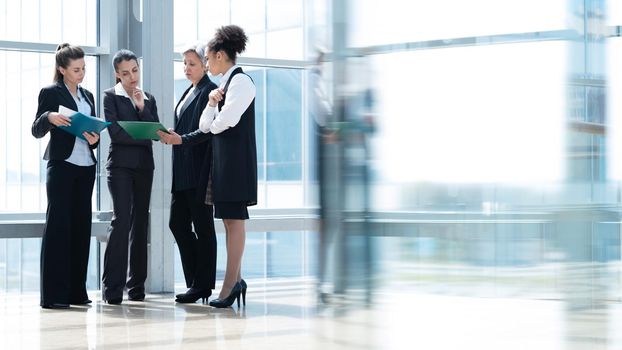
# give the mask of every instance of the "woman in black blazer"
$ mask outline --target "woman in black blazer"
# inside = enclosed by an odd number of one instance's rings
[[[34,137],[41,138],[50,132],[50,139],[43,158],[48,161],[46,186],[47,200],[46,224],[44,229],[41,250],[41,296],[40,305],[44,308],[68,308],[70,304],[90,304],[86,289],[86,282],[91,230],[91,200],[95,177],[96,160],[92,150],[98,146],[100,136],[95,133],[83,133],[84,139],[78,138],[57,127],[70,125],[70,118],[57,112],[60,105],[87,115],[95,116],[95,102],[92,94],[78,85],[83,81],[85,73],[84,51],[79,47],[64,43],[58,46],[56,51],[54,84],[46,87],[40,91],[36,116],[31,130]]]
[[[216,86],[205,73],[206,63],[204,55],[205,45],[197,44],[186,49],[183,53],[185,75],[192,83],[183,94],[175,109],[175,128],[169,130],[170,134],[159,132],[162,142],[173,145],[173,172],[172,195],[169,226],[178,245],[188,292],[176,295],[176,301],[182,303],[194,303],[200,298],[204,299],[209,297],[215,287],[216,261],[216,240],[213,217],[213,206],[205,204],[206,189],[212,161],[211,148],[211,134],[206,134],[197,129],[202,111],[208,102],[209,94]]]
[[[159,121],[155,98],[150,94],[142,91],[138,86],[140,79],[140,72],[136,55],[128,50],[121,50],[114,55],[113,60],[117,84],[104,92],[103,102],[105,119],[112,123],[108,128],[111,140],[107,164],[109,189],[113,203],[113,217],[109,231],[109,235],[104,257],[104,269],[102,277],[102,298],[110,304],[118,304],[122,302],[124,289],[127,288],[129,300],[142,301],[145,297],[145,281],[147,277],[147,242],[150,199],[154,167],[151,140],[135,140],[123,129],[118,125],[117,121],[144,121],[155,122]],[[128,243],[129,245],[129,279],[128,276]]]

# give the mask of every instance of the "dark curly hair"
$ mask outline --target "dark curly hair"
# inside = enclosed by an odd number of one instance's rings
[[[71,60],[75,60],[80,59],[86,57],[83,49],[78,46],[73,46],[67,43],[62,43],[57,46],[55,56],[55,69],[54,78],[53,78],[55,82],[62,81],[64,77],[59,68],[67,69],[69,65]]]
[[[207,45],[209,52],[217,52],[223,50],[232,61],[235,62],[237,55],[245,51],[248,38],[242,28],[236,25],[226,25],[228,26],[223,26],[217,29],[213,39],[210,40]]]

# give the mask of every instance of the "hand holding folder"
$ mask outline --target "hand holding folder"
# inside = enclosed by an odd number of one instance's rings
[[[67,126],[58,126],[58,128],[84,140],[87,141],[83,134],[85,132],[92,132],[99,133],[112,123],[106,122],[94,117],[85,115],[79,112],[74,111],[66,107],[60,105],[58,113],[59,113],[67,117],[71,120],[71,124]]]
[[[161,140],[156,131],[162,131],[168,133],[168,131],[161,123],[157,122],[131,121],[118,121],[117,123],[133,138],[137,140]]]

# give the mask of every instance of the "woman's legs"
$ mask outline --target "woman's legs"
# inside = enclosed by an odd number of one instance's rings
[[[219,295],[220,299],[225,298],[229,295],[235,283],[239,281],[240,275],[241,264],[245,243],[245,220],[231,219],[224,219],[223,222],[225,227],[227,240],[226,242],[227,248],[227,264],[222,288]]]

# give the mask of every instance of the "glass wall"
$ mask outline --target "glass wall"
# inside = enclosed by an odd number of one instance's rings
[[[7,78],[0,81],[0,125],[4,134],[0,141],[0,212],[45,212],[47,204],[45,188],[47,162],[42,159],[49,139],[49,135],[41,139],[34,138],[31,133],[31,125],[35,118],[39,91],[43,87],[51,84],[54,72],[54,54],[0,50],[0,73]],[[81,85],[93,93],[97,101],[99,95],[97,87],[97,58],[88,55],[85,59],[87,73]],[[95,208],[96,193],[94,194],[93,204]]]
[[[24,42],[45,43],[57,44],[63,42],[68,42],[75,45],[97,46],[97,28],[98,24],[97,17],[97,0],[23,0],[19,1],[5,0],[0,0],[0,40]]]
[[[56,44],[67,42],[76,45],[96,47],[98,43],[98,0],[81,1],[75,0],[39,0],[9,1],[1,0],[0,5],[0,42],[7,41],[11,51],[0,48],[0,213],[0,225],[7,216],[10,221],[13,213],[19,218],[26,218],[25,223],[33,217],[41,218],[47,207],[45,184],[46,178],[46,162],[42,158],[50,136],[38,140],[31,135],[31,127],[36,115],[39,91],[42,87],[52,84],[54,69],[54,55],[46,44]],[[39,290],[39,270],[40,238],[0,238],[0,292],[34,292]],[[86,55],[86,75],[82,86],[94,94],[97,107],[99,98],[98,83],[98,57]],[[87,282],[88,289],[97,289],[99,284],[97,242],[92,237]],[[93,193],[93,208],[96,208],[97,193]]]
[[[340,220],[335,231],[325,232],[337,241],[328,246],[336,251],[333,272],[350,282],[367,276],[357,268],[367,259],[353,257],[361,252],[360,236],[370,235],[376,282],[385,287],[399,286],[408,290],[456,295],[553,298],[590,303],[620,298],[620,157],[620,70],[617,63],[622,58],[619,34],[620,1],[462,1],[406,2],[389,1],[379,8],[370,1],[348,1],[347,7],[328,1],[335,23],[347,22],[346,29],[317,26],[345,41],[343,47],[331,47],[347,57],[328,62],[324,80],[334,88],[328,99],[334,106],[327,128],[338,136],[336,141],[340,163],[329,163],[339,195],[331,197],[339,211],[326,217]],[[360,221],[368,223],[365,228],[352,224]]]
[[[223,25],[234,24],[241,26],[246,32],[249,38],[247,50],[242,56],[246,57],[301,60],[304,56],[304,32],[303,28],[304,0],[231,0],[225,1],[209,0],[205,1],[191,0],[175,0],[175,51],[181,51],[184,46],[197,40],[206,42],[213,36],[215,29]]]

